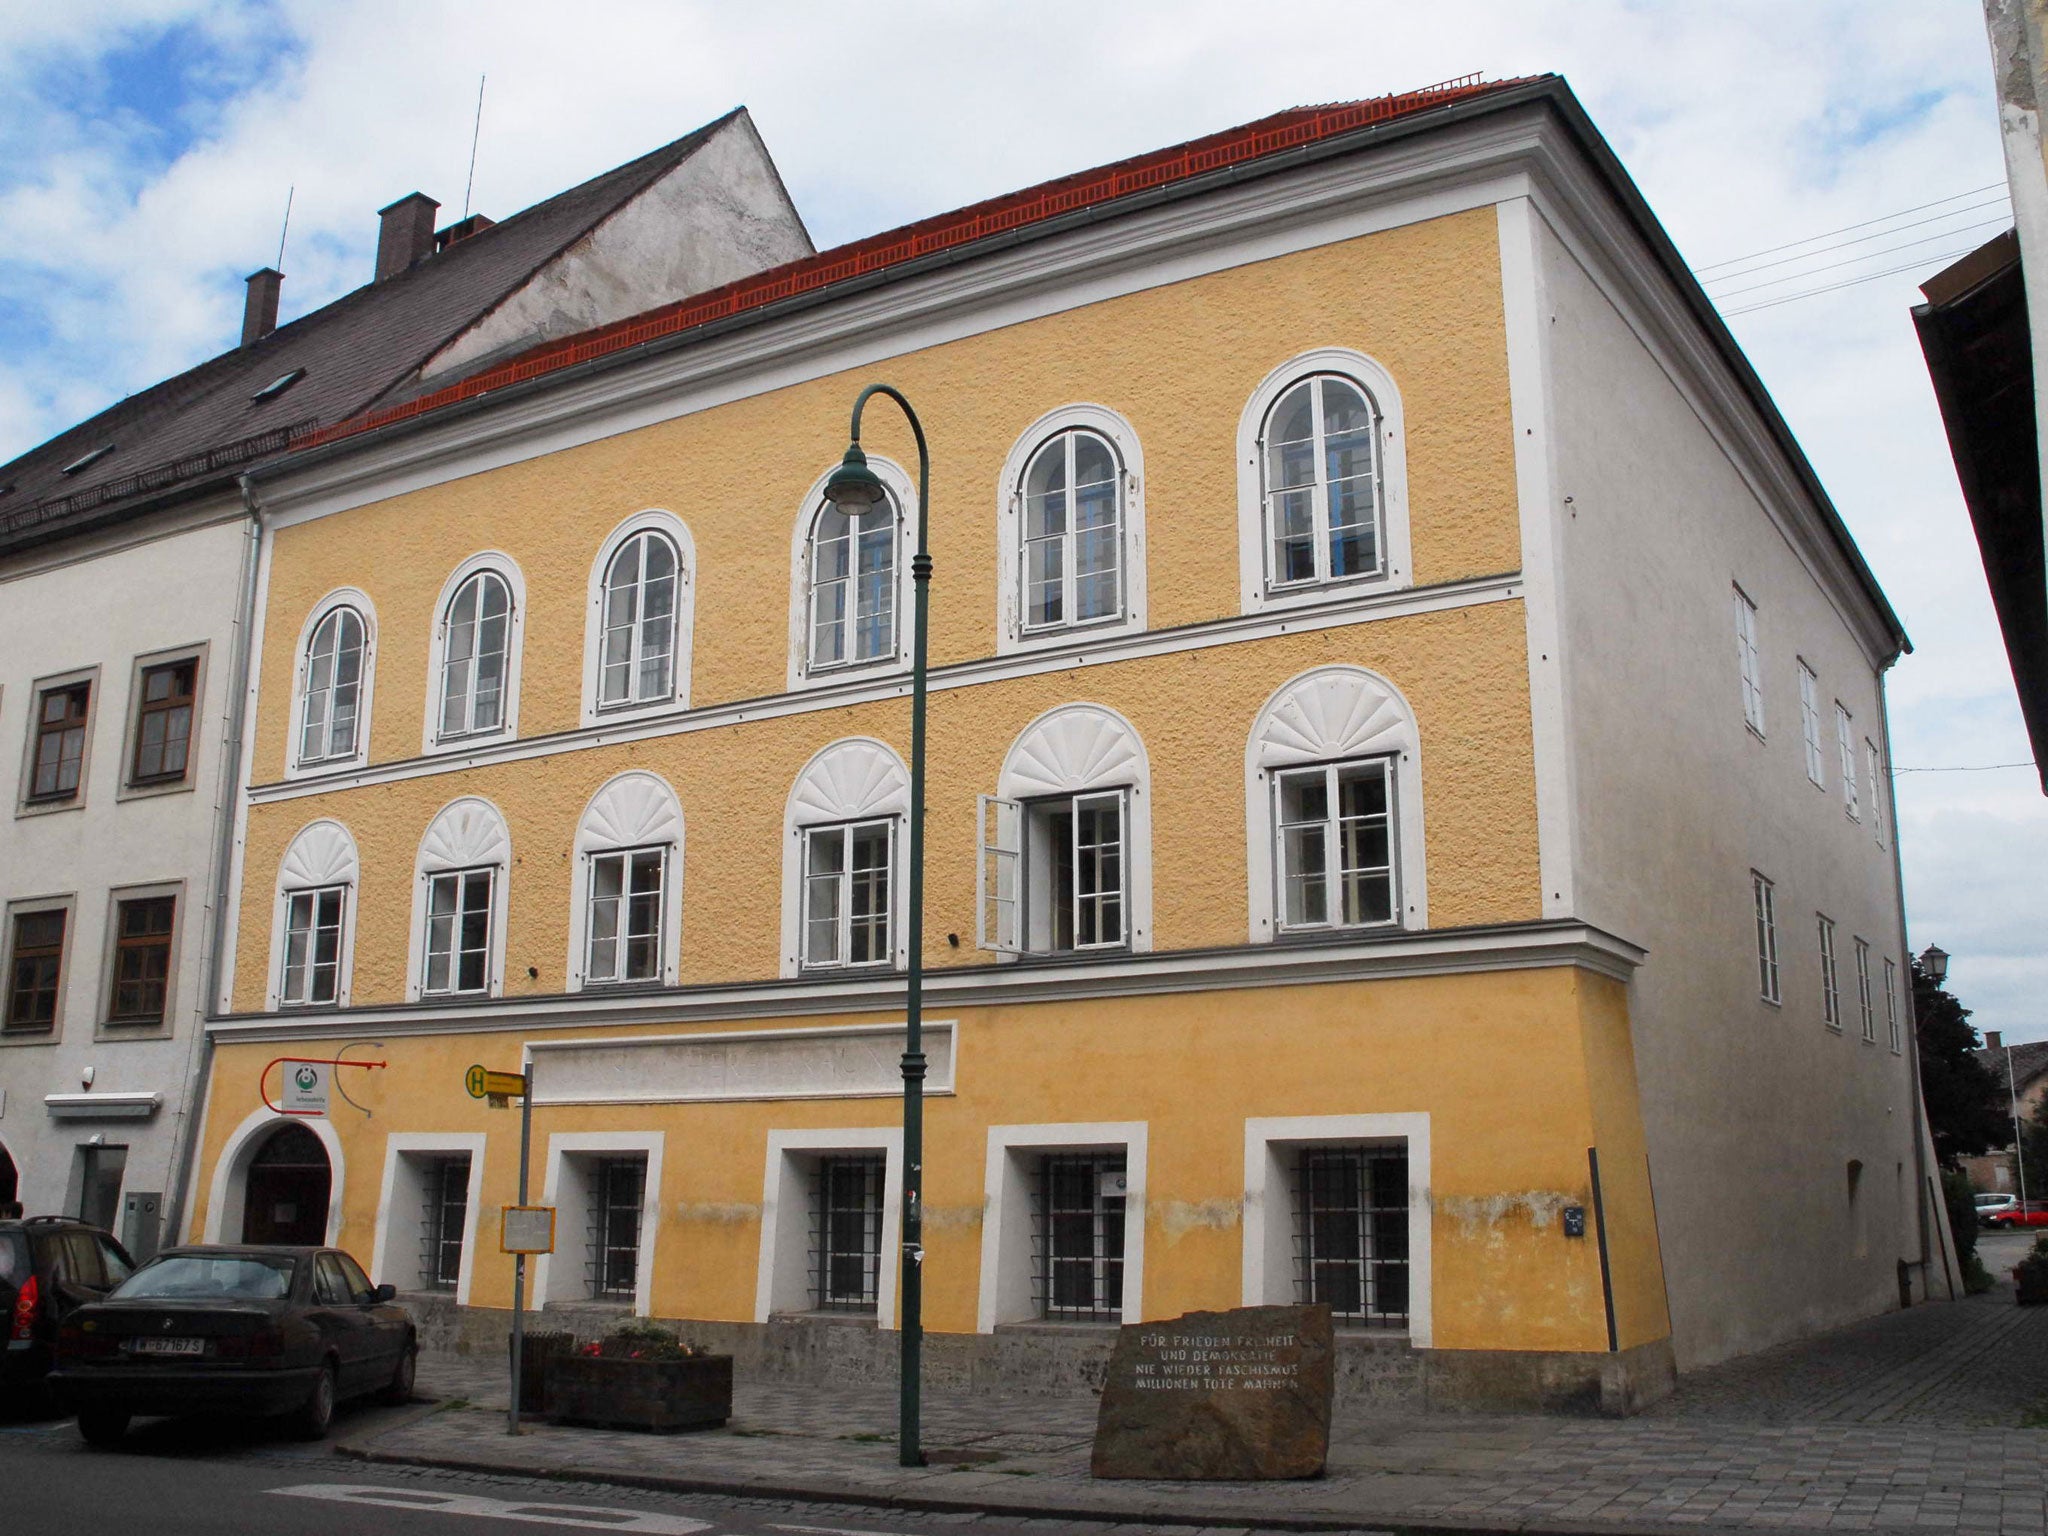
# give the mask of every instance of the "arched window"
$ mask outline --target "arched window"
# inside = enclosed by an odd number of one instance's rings
[[[833,743],[816,754],[800,773],[787,802],[783,866],[783,975],[866,967],[901,967],[908,956],[900,916],[907,906],[907,867],[903,858],[902,829],[909,805],[909,776],[893,748],[871,738],[853,738]]]
[[[1251,940],[1382,927],[1426,927],[1419,734],[1412,711],[1394,686],[1360,667],[1334,666],[1311,670],[1274,693],[1256,720],[1247,750],[1246,793]]]
[[[510,586],[499,572],[485,568],[463,579],[445,608],[441,626],[439,737],[445,739],[502,731],[506,721],[513,602]]]
[[[273,931],[270,1006],[288,1008],[349,1004],[353,939],[359,860],[355,842],[345,826],[329,818],[310,823],[296,835],[280,863]]]
[[[1038,448],[1024,474],[1022,516],[1023,627],[1026,633],[1114,620],[1123,615],[1123,475],[1112,446],[1095,432],[1073,429],[1058,433]]]
[[[440,810],[422,838],[417,862],[408,997],[496,996],[501,990],[511,851],[504,817],[490,801],[464,796]]]
[[[897,553],[900,512],[893,496],[850,516],[828,501],[822,504],[813,522],[808,552],[808,664],[812,671],[873,662],[896,656]]]
[[[299,755],[301,765],[350,758],[356,755],[365,648],[365,628],[361,615],[351,606],[336,606],[319,622],[306,649]]]
[[[1240,428],[1240,552],[1245,609],[1328,599],[1336,588],[1410,584],[1399,396],[1389,375],[1372,360],[1347,349],[1325,348],[1294,359],[1269,375],[1249,400]]]
[[[675,983],[678,963],[684,823],[681,807],[671,787],[654,774],[637,770],[619,774],[602,786],[590,801],[576,832],[569,967],[570,991],[599,986]]]
[[[599,697],[600,707],[627,705],[673,697],[680,560],[675,546],[664,534],[650,529],[631,535],[611,558],[604,581]]]

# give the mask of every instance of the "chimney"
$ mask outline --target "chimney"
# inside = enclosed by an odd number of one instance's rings
[[[452,245],[492,227],[496,221],[478,212],[438,232],[435,238],[435,249],[437,254]]]
[[[276,329],[281,284],[284,274],[268,266],[248,276],[244,319],[240,345],[245,349]]]
[[[440,204],[415,191],[380,211],[380,231],[374,279],[381,282],[404,271],[434,253],[435,219]]]
[[[1987,1049],[1994,1050],[2002,1049],[2002,1031],[1985,1031],[1984,1036]]]

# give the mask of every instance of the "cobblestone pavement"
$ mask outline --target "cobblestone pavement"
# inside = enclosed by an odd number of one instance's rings
[[[1990,1296],[1896,1314],[1689,1376],[1678,1393],[1649,1413],[1627,1421],[1502,1416],[1338,1414],[1327,1477],[1307,1483],[1243,1485],[1094,1482],[1087,1472],[1094,1399],[995,1399],[928,1391],[925,1424],[933,1466],[905,1470],[893,1464],[894,1394],[886,1389],[740,1385],[726,1430],[672,1438],[538,1425],[516,1441],[504,1432],[505,1378],[497,1363],[443,1358],[422,1364],[421,1389],[458,1402],[354,1444],[352,1453],[545,1476],[625,1480],[885,1505],[1250,1526],[1429,1525],[1595,1531],[1706,1529],[1940,1530],[2048,1534],[2048,1429],[2023,1423],[2048,1396],[2048,1309],[2021,1311],[2004,1285]]]

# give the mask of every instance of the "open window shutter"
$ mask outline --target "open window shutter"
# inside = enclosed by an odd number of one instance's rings
[[[977,948],[1010,954],[1021,953],[1019,908],[1023,817],[1021,803],[985,794],[978,797],[979,850],[977,892]]]

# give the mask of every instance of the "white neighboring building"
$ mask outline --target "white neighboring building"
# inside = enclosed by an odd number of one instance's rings
[[[30,1214],[82,1214],[145,1255],[179,1232],[209,999],[217,994],[217,921],[240,764],[247,619],[257,595],[260,512],[239,476],[326,426],[459,380],[511,352],[707,291],[813,252],[808,236],[746,112],[742,110],[497,224],[479,215],[436,231],[437,204],[416,192],[382,209],[375,275],[365,286],[279,329],[280,274],[267,268],[250,276],[241,345],[70,430],[0,469],[0,965],[0,1202],[19,1200]]]

